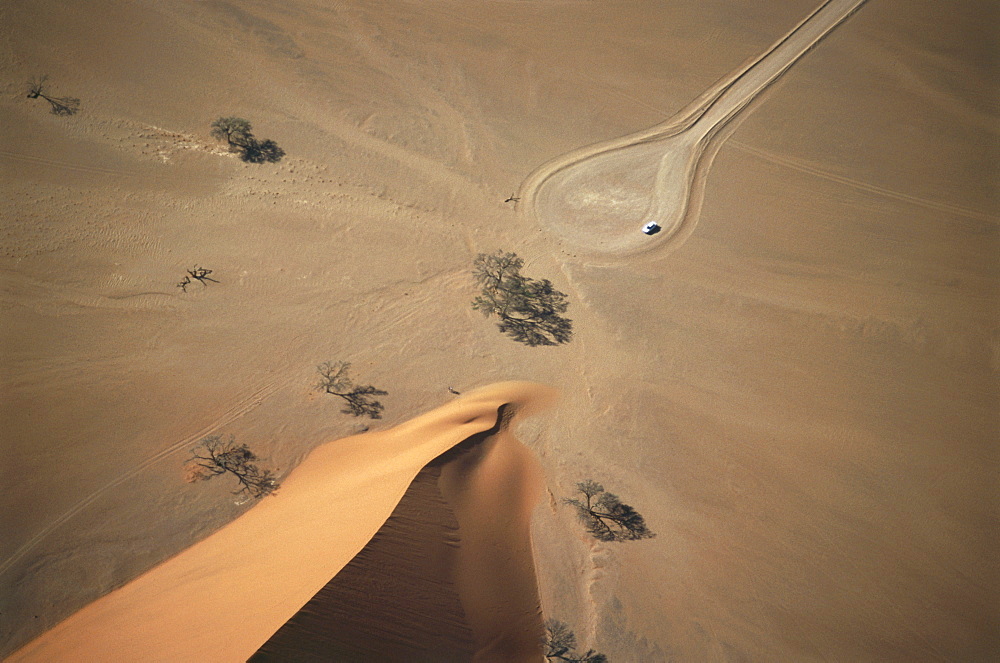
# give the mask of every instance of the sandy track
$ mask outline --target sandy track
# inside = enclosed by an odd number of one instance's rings
[[[82,172],[91,173],[113,175],[123,177],[130,177],[135,175],[135,173],[119,170],[109,169],[92,166],[87,166],[79,164],[72,164],[61,161],[35,156],[0,150],[0,156],[7,160],[16,161],[45,166]]]
[[[852,187],[859,190],[908,203],[933,210],[988,222],[998,222],[998,217],[985,211],[932,199],[908,194],[833,173],[801,160],[760,149],[736,140],[728,143],[738,149],[759,158],[791,169]]]
[[[576,150],[546,164],[531,174],[521,186],[522,212],[534,217],[534,221],[584,250],[599,253],[628,253],[682,241],[690,233],[698,216],[702,186],[710,166],[721,131],[762,92],[827,35],[862,6],[866,0],[827,0],[764,53],[705,93],[674,118],[646,130]],[[664,228],[653,240],[638,232],[639,225],[654,219]]]

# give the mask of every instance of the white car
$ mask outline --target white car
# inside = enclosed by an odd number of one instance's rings
[[[651,221],[642,226],[642,232],[648,235],[652,235],[660,231],[661,227],[655,221]]]

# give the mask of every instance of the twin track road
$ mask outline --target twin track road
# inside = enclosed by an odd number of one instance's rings
[[[555,233],[586,253],[627,255],[671,243],[679,244],[689,235],[698,218],[703,184],[725,127],[796,62],[864,4],[866,0],[827,0],[761,55],[714,86],[670,120],[640,132],[573,151],[543,165],[526,179],[520,191],[522,213],[530,215],[539,226]],[[652,239],[638,232],[641,224],[654,220],[664,229]]]

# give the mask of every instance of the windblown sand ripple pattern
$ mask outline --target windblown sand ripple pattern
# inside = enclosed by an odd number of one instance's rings
[[[836,27],[862,6],[866,0],[828,0],[756,59],[701,96],[674,119],[638,133],[574,151],[538,169],[521,188],[526,212],[535,216],[538,223],[583,250],[598,253],[628,253],[650,247],[651,238],[638,232],[643,223],[655,220],[663,229],[651,242],[656,247],[668,241],[683,241],[697,220],[703,186],[721,131],[763,91]]]

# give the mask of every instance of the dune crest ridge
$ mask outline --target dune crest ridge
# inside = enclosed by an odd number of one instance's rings
[[[498,412],[516,418],[536,413],[554,403],[557,392],[552,388],[529,382],[502,382],[472,391],[445,405],[388,430],[344,438],[318,447],[288,476],[278,494],[268,498],[229,525],[119,589],[90,604],[12,655],[8,662],[140,660],[147,661],[245,661],[365,546],[388,518],[419,471],[436,457],[478,434],[498,429]],[[488,463],[470,481],[455,481],[451,498],[472,508],[486,496],[474,496],[476,479],[492,471]],[[476,573],[474,565],[462,573]]]

